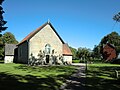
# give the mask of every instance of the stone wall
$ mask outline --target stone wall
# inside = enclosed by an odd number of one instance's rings
[[[54,50],[56,55],[60,55],[58,54],[62,55],[62,49],[63,45],[61,41],[54,31],[52,29],[49,24],[47,25],[43,28],[36,34],[30,39],[29,46],[30,47],[29,50],[29,56],[30,56],[32,52],[33,56],[35,56],[35,58],[38,58],[38,54],[40,50],[44,51],[45,50],[45,46],[46,44],[50,44],[51,48],[51,54],[53,49]]]

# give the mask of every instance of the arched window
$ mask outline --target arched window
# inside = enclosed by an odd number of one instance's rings
[[[50,54],[51,48],[50,44],[46,44],[45,47],[45,52],[46,54]]]

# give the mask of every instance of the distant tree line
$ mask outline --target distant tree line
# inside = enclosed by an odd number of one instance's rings
[[[73,55],[73,59],[77,59],[82,60],[91,59],[89,58],[93,57],[93,53],[91,49],[79,47],[78,49],[71,47],[70,48]]]

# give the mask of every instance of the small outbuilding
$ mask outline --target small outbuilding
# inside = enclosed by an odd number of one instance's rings
[[[17,44],[5,44],[5,54],[4,63],[13,63],[13,61],[15,58],[15,49],[17,48],[16,45]]]

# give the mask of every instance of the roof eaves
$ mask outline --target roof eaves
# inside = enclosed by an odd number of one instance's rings
[[[48,22],[44,24],[29,34],[16,46],[18,46],[25,42],[26,41],[28,41],[30,39],[37,33],[44,27],[48,24]]]

